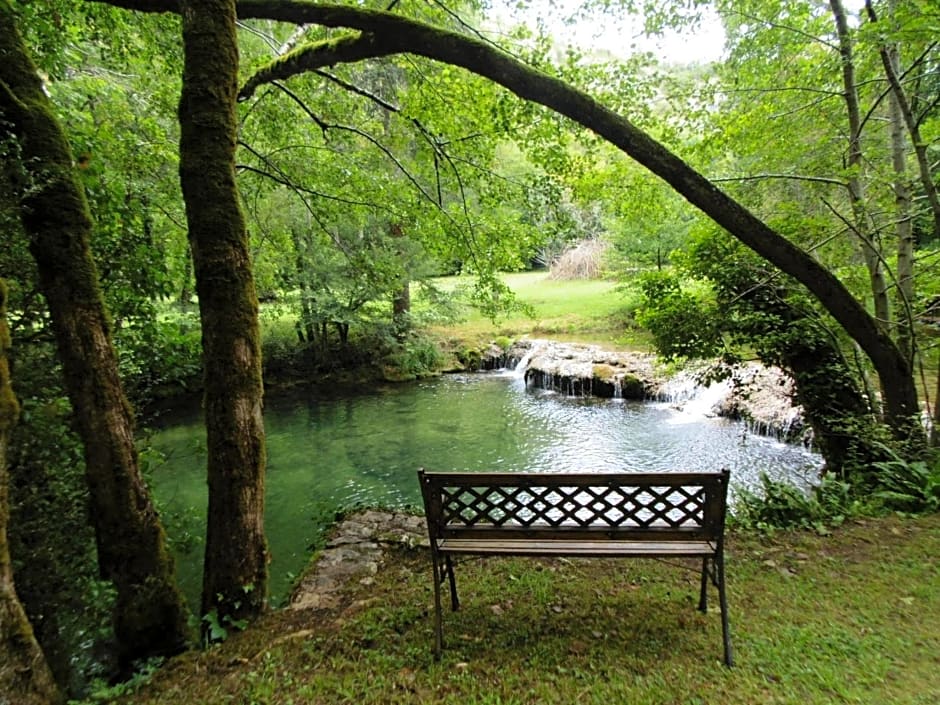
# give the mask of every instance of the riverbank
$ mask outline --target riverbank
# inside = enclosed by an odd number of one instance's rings
[[[219,646],[177,657],[137,691],[113,700],[128,705],[339,703],[715,703],[725,704],[842,702],[929,705],[940,699],[940,514],[913,518],[888,517],[852,521],[825,537],[811,532],[780,532],[770,536],[732,532],[727,545],[730,615],[737,664],[731,671],[721,666],[719,615],[694,610],[698,587],[696,572],[653,561],[487,559],[466,561],[459,568],[462,609],[445,615],[448,642],[441,664],[431,661],[431,583],[429,558],[420,543],[358,521],[353,531],[339,530],[330,545],[336,549],[363,541],[384,547],[379,558],[336,583],[330,601],[273,612]]]

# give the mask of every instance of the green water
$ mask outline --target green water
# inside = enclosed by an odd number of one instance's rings
[[[526,389],[522,380],[513,374],[451,375],[432,380],[372,389],[369,393],[334,397],[303,393],[267,398],[265,415],[268,455],[266,527],[271,553],[271,598],[276,603],[284,598],[294,577],[306,566],[310,546],[338,510],[358,505],[419,506],[416,469],[482,471],[486,470],[519,471],[701,470],[727,467],[732,470],[732,485],[754,485],[760,472],[804,483],[815,474],[821,460],[806,449],[748,433],[743,424],[677,411],[668,404],[565,397]],[[151,442],[167,459],[153,474],[154,491],[178,555],[181,582],[192,604],[198,604],[206,498],[204,432],[198,411],[181,411],[164,420]]]

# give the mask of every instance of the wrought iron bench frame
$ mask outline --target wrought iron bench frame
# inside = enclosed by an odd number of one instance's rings
[[[724,532],[729,471],[645,473],[470,473],[428,472],[421,468],[418,472],[427,521],[434,580],[434,659],[440,661],[443,647],[441,592],[445,579],[449,582],[452,611],[459,608],[453,559],[457,555],[512,555],[536,557],[584,557],[701,558],[700,611],[707,612],[707,585],[710,580],[719,594],[725,665],[733,666],[724,573]]]

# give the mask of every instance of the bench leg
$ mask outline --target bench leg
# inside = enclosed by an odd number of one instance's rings
[[[707,612],[707,589],[709,573],[708,557],[702,559],[700,594],[700,598],[698,608],[703,613]]]
[[[724,649],[724,659],[725,665],[729,667],[733,666],[733,658],[729,628],[728,609],[726,595],[723,557],[719,555],[715,562],[715,566],[716,580],[719,593]]]
[[[443,642],[442,629],[441,588],[443,578],[437,555],[432,555],[434,593],[434,620],[433,624],[434,632],[434,638],[433,653],[435,661],[441,661]]]
[[[454,567],[450,555],[446,555],[445,558],[446,571],[449,581],[451,599],[452,611],[456,611],[459,606],[459,601],[456,587]]]

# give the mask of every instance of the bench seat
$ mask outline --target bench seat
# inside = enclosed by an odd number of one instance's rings
[[[543,540],[527,539],[441,539],[436,546],[439,552],[455,554],[492,555],[515,555],[533,557],[545,556],[549,557],[566,556],[604,558],[609,557],[698,557],[715,555],[717,548],[714,542],[704,541],[669,541],[663,542],[647,541],[591,540]]]

